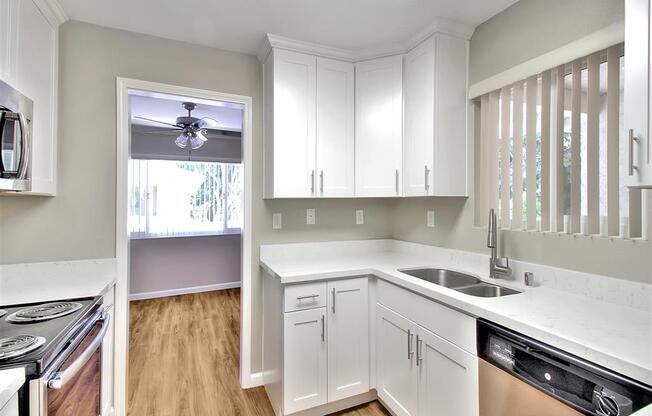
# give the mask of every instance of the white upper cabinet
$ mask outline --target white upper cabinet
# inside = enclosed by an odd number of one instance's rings
[[[354,195],[354,107],[354,67],[352,63],[320,58],[310,55],[274,49],[264,64],[265,116],[265,197],[270,198],[332,197],[350,197]]]
[[[355,115],[356,119],[355,138],[355,168],[356,196],[370,197],[387,196],[399,196],[403,193],[401,188],[402,174],[402,56],[393,56],[356,63],[356,94]]]
[[[328,324],[328,401],[332,402],[369,391],[369,338],[368,277],[340,280],[328,283],[329,303]]]
[[[468,40],[442,34],[436,34],[422,42],[405,56],[405,127],[404,148],[405,196],[467,196],[466,164],[467,144],[467,59]]]
[[[282,50],[273,50],[264,65],[265,113],[265,197],[310,197],[314,195],[315,177],[315,99],[316,77],[316,57]]]
[[[620,148],[628,149],[626,185],[634,187],[641,187],[652,188],[652,148],[649,133],[652,116],[652,105],[649,94],[652,93],[652,68],[649,64],[649,60],[652,55],[652,45],[649,40],[651,12],[650,0],[626,0],[625,7],[625,23],[624,108],[624,124],[627,134],[620,138],[628,142]]]
[[[318,195],[326,197],[353,197],[354,191],[354,65],[351,63],[317,57],[316,108],[316,150],[317,182],[316,186]]]
[[[18,10],[18,46],[16,52],[16,83],[19,91],[34,101],[32,153],[32,194],[56,194],[56,167],[57,151],[56,147],[57,127],[57,73],[58,27],[51,25],[38,7],[31,1],[21,1]]]

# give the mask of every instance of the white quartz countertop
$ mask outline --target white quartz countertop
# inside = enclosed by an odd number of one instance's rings
[[[14,368],[0,371],[0,410],[25,382],[25,373],[24,368],[20,367],[21,368]]]
[[[0,265],[0,305],[9,305],[98,296],[116,283],[116,259],[106,259],[16,264]]]
[[[421,267],[440,267],[469,272],[484,280],[489,280],[486,273],[479,272],[479,266],[488,267],[484,257],[470,256],[468,267],[464,266],[466,255],[454,252],[443,255],[423,255],[428,251],[415,249],[415,253],[400,251],[349,250],[337,251],[331,247],[325,250],[316,245],[306,248],[293,245],[261,247],[261,267],[287,284],[340,277],[370,274],[415,292],[475,317],[480,317],[504,326],[647,384],[652,384],[652,315],[648,310],[637,309],[543,286],[526,287],[515,281],[491,280],[492,283],[510,287],[523,291],[523,293],[496,298],[484,298],[471,296],[400,273],[399,269]],[[322,252],[312,254],[311,249]]]

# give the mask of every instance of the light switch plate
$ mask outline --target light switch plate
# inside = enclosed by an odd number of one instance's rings
[[[364,223],[364,212],[362,209],[358,209],[357,211],[356,209],[356,225],[363,225]]]
[[[306,224],[309,225],[314,225],[315,223],[315,209],[307,209],[306,212]]]
[[[272,224],[272,228],[275,229],[281,229],[282,227],[282,214],[280,213],[273,213]]]
[[[434,228],[435,226],[435,214],[434,210],[428,210],[427,213],[427,227]]]

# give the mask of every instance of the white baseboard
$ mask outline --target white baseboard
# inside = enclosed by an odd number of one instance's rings
[[[258,373],[253,373],[249,374],[249,376],[247,380],[241,380],[241,387],[245,389],[262,386],[263,384],[263,373],[261,372],[256,372]]]
[[[159,291],[135,293],[129,295],[130,301],[156,298],[173,296],[196,293],[242,287],[240,281],[234,281],[236,282],[231,282],[200,286],[174,289]]]

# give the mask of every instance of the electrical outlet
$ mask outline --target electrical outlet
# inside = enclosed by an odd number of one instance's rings
[[[273,213],[272,224],[272,228],[275,229],[281,229],[282,227],[282,214],[280,213]]]
[[[306,212],[306,224],[309,225],[314,225],[315,223],[315,209],[307,209]]]
[[[358,209],[357,211],[356,209],[356,225],[363,225],[364,223],[364,212],[362,209]]]
[[[434,210],[428,210],[427,213],[427,227],[434,228],[435,226],[435,214]]]

